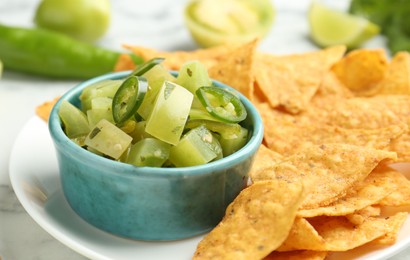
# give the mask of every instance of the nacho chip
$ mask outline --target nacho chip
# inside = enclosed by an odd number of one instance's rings
[[[261,114],[265,125],[264,132],[264,139],[268,147],[274,151],[283,155],[288,156],[296,153],[312,145],[317,145],[331,143],[342,143],[372,148],[381,149],[389,147],[391,141],[407,132],[408,128],[404,124],[398,125],[392,125],[384,128],[376,129],[349,129],[341,127],[322,124],[320,122],[323,118],[317,119],[319,123],[314,122],[309,123],[309,118],[298,117],[299,120],[289,121],[284,117],[279,114],[272,111],[263,111]],[[279,122],[283,120],[286,122]]]
[[[265,258],[263,259],[266,260],[322,260],[326,258],[327,254],[327,252],[323,251],[315,251],[301,250],[299,251],[279,252],[275,251],[273,252]]]
[[[249,173],[250,178],[254,178],[252,176],[257,173],[264,168],[268,166],[270,166],[283,160],[283,156],[269,149],[264,145],[262,144],[259,148],[255,156],[252,167]]]
[[[378,94],[403,94],[410,95],[410,53],[403,51],[395,54],[390,63],[387,69],[386,74],[383,80],[379,83],[377,87],[379,90]]]
[[[312,225],[323,238],[325,241],[325,247],[316,249],[316,250],[339,251],[346,251],[361,246],[385,235],[395,229],[398,222],[402,221],[403,217],[403,213],[399,213],[388,218],[381,218],[369,217],[361,225],[355,225],[343,217],[319,217],[308,220]]]
[[[297,217],[295,220],[287,238],[277,250],[277,251],[282,252],[296,250],[302,248],[307,250],[311,249],[324,248],[325,246],[325,241],[318,233],[310,223],[304,218]]]
[[[388,232],[381,237],[372,242],[373,244],[384,245],[390,245],[394,244],[397,240],[398,235],[401,228],[408,217],[408,213],[406,212],[398,212],[394,217],[390,223],[390,228]]]
[[[277,179],[284,180],[290,183],[295,182],[303,182],[307,191],[307,195],[302,204],[301,209],[310,209],[319,206],[327,205],[346,195],[347,191],[357,183],[365,179],[376,166],[383,161],[396,159],[396,153],[358,146],[345,144],[325,144],[323,145],[311,146],[297,154],[284,159],[283,161],[274,165],[263,169],[254,175],[252,181],[256,182]]]
[[[343,55],[346,49],[344,46],[336,46],[322,50],[301,54],[278,56],[268,54],[258,55],[255,66],[256,79],[257,83],[272,107],[276,107],[280,106],[292,114],[296,114],[306,109],[307,105],[317,90],[324,76],[332,65],[338,61]]]
[[[124,48],[131,50],[135,55],[142,57],[146,61],[157,57],[161,57],[165,58],[163,65],[168,69],[173,70],[177,70],[185,63],[192,60],[198,60],[208,68],[218,63],[217,62],[226,58],[233,49],[231,48],[240,47],[240,45],[236,46],[228,45],[223,45],[205,49],[201,49],[190,51],[174,51],[170,52],[162,51],[157,50],[140,46],[124,45]]]
[[[133,60],[129,54],[125,54],[125,53],[120,55],[114,67],[114,72],[124,71],[129,70],[134,70],[136,66]]]
[[[362,96],[370,96],[375,94],[378,90],[377,85],[382,81],[388,65],[387,57],[384,49],[358,49],[350,52],[342,59],[334,65],[332,69],[342,83],[353,92],[357,95]]]
[[[329,110],[327,119],[327,123],[331,125],[336,125],[342,127],[351,129],[356,128],[376,129],[383,128],[393,125],[407,124],[403,117],[399,115],[386,104],[378,98],[365,98],[359,97],[357,98],[353,98],[337,101],[336,101],[325,109]]]
[[[253,67],[255,52],[258,42],[259,41],[255,40],[238,48],[237,48],[226,57],[213,66],[209,68],[208,72],[210,77],[228,85],[234,88],[251,100],[253,99],[254,87],[254,82]]]
[[[286,238],[292,226],[296,213],[298,207],[303,199],[303,187],[301,183],[294,183],[288,184],[281,181],[267,181],[253,184],[241,192],[238,196],[228,207],[224,218],[198,245],[193,259],[261,259],[277,248]]]
[[[377,203],[392,192],[397,189],[396,180],[396,172],[384,166],[383,169],[369,174],[366,179],[351,191],[345,196],[326,206],[310,209],[301,210],[297,213],[299,217],[313,217],[325,215],[328,216],[341,216],[354,213],[362,209]]]
[[[399,172],[392,170],[392,172],[395,176],[395,183],[396,187],[394,191],[381,200],[379,203],[381,206],[400,207],[406,206],[410,206],[410,182],[404,175]]]
[[[380,206],[377,206],[372,205],[368,206],[351,214],[348,214],[345,216],[351,223],[355,225],[359,225],[363,223],[368,217],[373,217],[380,216],[381,212],[381,210]]]
[[[54,100],[44,102],[44,103],[38,106],[37,106],[35,111],[38,116],[45,121],[48,122],[49,117],[52,109],[57,101],[58,101],[60,97],[57,97],[53,99]]]

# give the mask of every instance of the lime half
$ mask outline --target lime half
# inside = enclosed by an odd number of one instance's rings
[[[270,0],[191,0],[187,5],[185,9],[185,22],[192,36],[198,44],[205,48],[222,44],[235,43],[243,43],[257,38],[261,39],[266,35],[272,26],[275,14],[274,8]]]
[[[377,25],[362,17],[357,16],[337,10],[332,9],[317,2],[313,2],[308,13],[308,17],[310,26],[310,35],[313,41],[318,45],[322,47],[328,47],[334,45],[338,45],[342,44],[347,46],[350,49],[358,47],[368,40],[376,35],[380,33],[380,29]]]

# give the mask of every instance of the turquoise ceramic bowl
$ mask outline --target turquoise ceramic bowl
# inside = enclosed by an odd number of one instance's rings
[[[226,207],[246,185],[249,170],[256,152],[261,143],[263,135],[263,126],[261,118],[256,109],[246,98],[238,93],[248,112],[248,116],[244,122],[244,126],[248,128],[251,134],[248,142],[242,149],[231,155],[219,160],[200,166],[177,168],[167,168],[137,167],[123,163],[110,160],[91,153],[69,140],[63,131],[58,113],[62,100],[67,100],[75,105],[80,106],[79,97],[83,89],[89,85],[102,80],[111,79],[119,79],[127,76],[130,72],[119,72],[105,75],[83,82],[66,93],[53,108],[49,121],[49,128],[56,150],[64,196],[72,208],[79,216],[92,225],[108,232],[124,237],[141,240],[174,240],[186,238],[207,232],[215,226],[223,217]],[[215,82],[217,86],[231,89],[223,84]]]

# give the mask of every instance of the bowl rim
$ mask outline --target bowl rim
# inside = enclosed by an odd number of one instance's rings
[[[62,101],[65,100],[72,102],[73,98],[78,98],[84,88],[99,81],[121,79],[130,74],[132,71],[122,71],[120,72],[114,72],[95,77],[84,81],[75,86],[62,95],[53,107],[48,122],[48,128],[56,149],[79,160],[87,160],[89,164],[93,164],[101,166],[108,170],[116,171],[116,175],[130,176],[161,177],[173,175],[178,176],[196,175],[207,174],[211,172],[224,170],[242,162],[249,158],[256,153],[262,141],[264,130],[262,119],[257,109],[243,94],[231,87],[216,80],[211,79],[215,85],[232,91],[237,94],[244,105],[251,119],[253,128],[249,139],[245,146],[234,153],[224,158],[201,165],[184,167],[172,167],[168,168],[160,167],[141,167],[109,159],[93,153],[79,146],[69,139],[64,132],[61,126],[61,122],[58,113]]]

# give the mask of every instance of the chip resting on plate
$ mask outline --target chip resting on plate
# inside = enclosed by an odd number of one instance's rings
[[[292,226],[298,207],[303,199],[304,193],[303,186],[301,182],[288,183],[276,180],[255,183],[243,190],[233,202],[228,207],[224,218],[198,245],[195,253],[193,259],[261,259],[280,246],[287,236]]]

